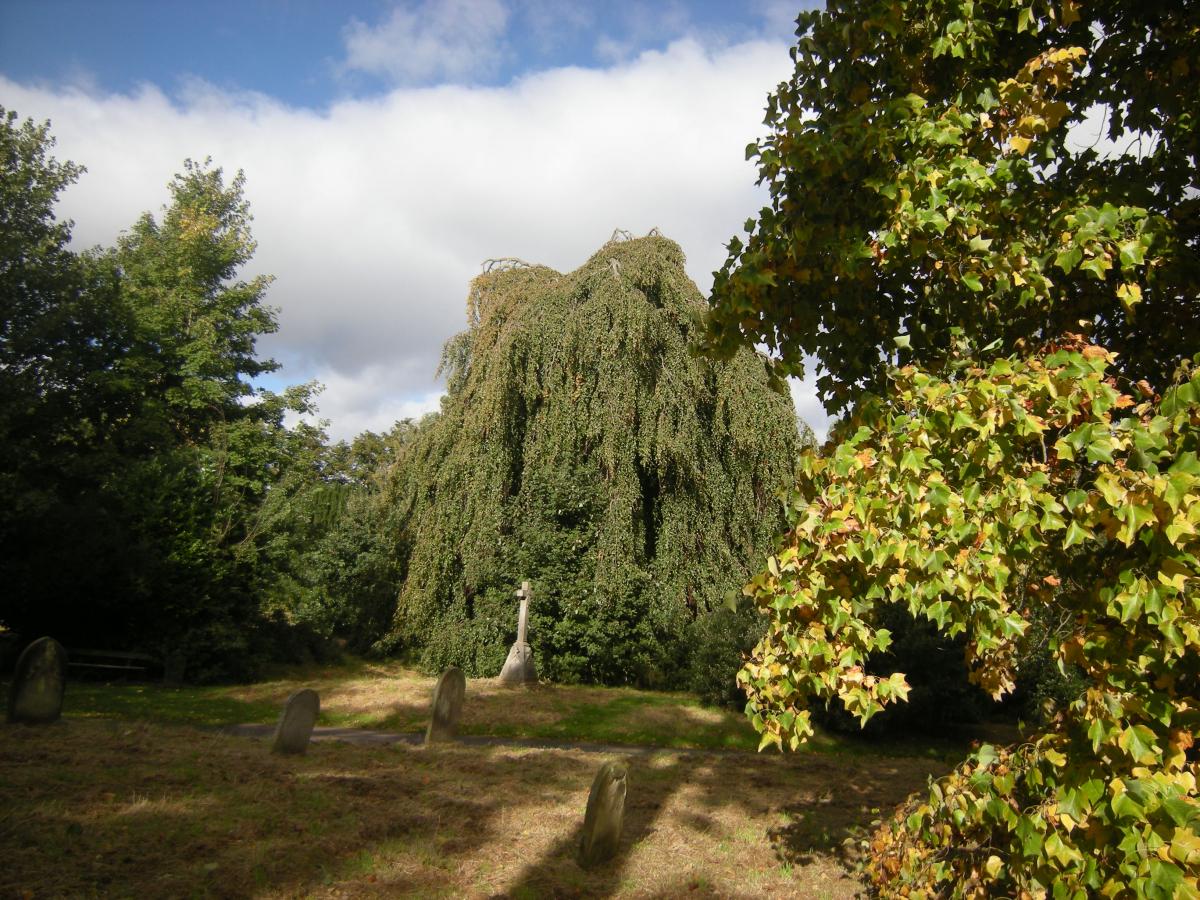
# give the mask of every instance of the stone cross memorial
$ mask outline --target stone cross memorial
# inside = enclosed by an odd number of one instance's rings
[[[434,689],[431,718],[425,737],[425,744],[453,740],[456,736],[458,721],[461,715],[466,689],[466,681],[463,673],[458,667],[451,667],[441,675]]]
[[[271,750],[275,753],[300,755],[305,753],[319,713],[320,704],[318,692],[310,689],[305,689],[292,694],[286,702],[275,732]]]
[[[29,644],[18,658],[9,690],[6,720],[10,723],[43,724],[55,722],[61,716],[65,686],[67,655],[63,646],[51,637],[43,637]]]
[[[611,859],[616,853],[620,844],[627,787],[627,770],[617,763],[610,762],[603,765],[596,775],[589,794],[579,852],[579,862],[582,867],[589,868]]]
[[[518,685],[537,682],[537,676],[531,649],[527,641],[527,627],[528,605],[532,595],[529,581],[523,581],[521,588],[516,594],[520,601],[518,621],[518,633],[516,642],[512,646],[499,677],[501,682],[506,685]]]

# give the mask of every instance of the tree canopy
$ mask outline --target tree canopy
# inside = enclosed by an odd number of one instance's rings
[[[568,274],[512,261],[497,263],[473,282],[468,300],[469,329],[446,344],[447,391],[440,416],[418,434],[386,491],[398,527],[391,540],[403,579],[387,645],[417,649],[432,669],[455,663],[473,675],[496,675],[515,632],[513,589],[524,579],[533,582],[531,631],[538,672],[553,679],[668,684],[690,662],[686,636],[694,619],[707,617],[748,574],[751,560],[765,551],[781,521],[777,494],[790,476],[799,431],[790,397],[770,389],[763,357],[748,349],[717,365],[689,352],[703,316],[703,299],[685,274],[679,246],[654,234],[642,239],[609,241],[582,268]]]
[[[829,11],[800,16],[794,73],[769,100],[766,122],[771,134],[747,148],[770,192],[771,204],[747,223],[748,237],[731,239],[729,258],[714,283],[711,337],[717,348],[761,341],[780,355],[783,369],[800,374],[810,357],[818,368],[818,391],[831,413],[847,410],[862,390],[883,391],[889,365],[944,359],[956,330],[1000,356],[1015,351],[1022,342],[1080,330],[1118,354],[1116,371],[1161,385],[1189,354],[1200,324],[1194,289],[1200,270],[1200,199],[1197,72],[1197,9],[1179,2],[898,2],[831,2]]]
[[[809,735],[811,710],[832,701],[865,721],[908,693],[904,673],[876,669],[872,659],[890,643],[883,613],[898,606],[964,639],[971,679],[997,698],[1011,691],[1034,641],[1044,642],[1061,672],[1079,675],[1084,689],[1013,749],[985,746],[874,834],[867,872],[884,895],[1196,896],[1200,874],[1200,805],[1193,741],[1200,719],[1200,608],[1192,583],[1200,574],[1198,329],[1197,98],[1190,78],[1200,67],[1200,9],[1180,3],[917,2],[861,0],[800,16],[794,74],[769,101],[770,136],[752,146],[772,201],[735,241],[714,286],[709,343],[723,350],[760,340],[780,353],[783,370],[799,371],[814,356],[825,406],[846,413],[823,454],[803,455],[782,547],[745,589],[771,624],[740,677],[751,698],[747,709],[767,744],[799,745]]]
[[[69,248],[70,223],[55,220],[56,197],[83,169],[53,159],[48,124],[18,123],[16,113],[0,111],[0,295],[0,452],[4,461],[0,482],[0,574],[8,588],[2,624],[31,634],[52,633],[69,643],[139,649],[185,661],[194,678],[250,674],[272,618],[272,588],[283,560],[269,550],[284,502],[322,480],[323,433],[311,426],[284,427],[285,413],[308,411],[314,387],[301,386],[277,395],[254,386],[251,379],[276,367],[256,355],[256,338],[275,329],[274,313],[262,301],[269,279],[236,280],[254,250],[241,173],[226,185],[221,169],[188,161],[169,186],[171,200],[159,220],[147,212],[113,249],[78,253]]]

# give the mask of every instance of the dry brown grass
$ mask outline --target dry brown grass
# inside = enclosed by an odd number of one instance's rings
[[[416,896],[850,897],[858,888],[831,850],[851,824],[864,824],[939,772],[939,764],[922,759],[658,752],[622,754],[459,746],[425,749],[404,744],[368,747],[321,742],[300,759],[271,756],[264,743],[185,727],[71,719],[50,727],[0,727],[0,896],[65,897],[106,896],[156,897],[209,896],[301,897]],[[614,758],[627,764],[630,782],[623,847],[616,861],[595,871],[581,871],[573,856],[591,779],[599,765]],[[351,687],[336,702],[370,704]]]

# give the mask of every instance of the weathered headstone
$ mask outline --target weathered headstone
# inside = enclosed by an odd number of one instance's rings
[[[27,646],[17,661],[9,691],[7,711],[7,721],[11,723],[42,724],[57,721],[61,714],[65,686],[67,655],[63,646],[51,637],[42,637]]]
[[[310,689],[305,689],[292,694],[286,702],[275,731],[272,746],[272,752],[283,754],[304,754],[306,750],[319,713],[320,704],[318,692]]]
[[[588,868],[611,859],[616,853],[620,844],[627,787],[627,771],[621,764],[609,762],[602,766],[594,779],[589,796],[579,851],[579,862],[582,867]]]
[[[524,581],[521,588],[515,594],[520,599],[517,640],[512,646],[499,677],[501,682],[506,685],[518,685],[536,682],[537,676],[531,648],[526,639],[528,605],[531,598],[531,590],[529,581]]]
[[[456,735],[458,722],[461,715],[466,689],[466,681],[463,673],[458,667],[451,667],[440,676],[434,690],[430,724],[426,732],[425,743],[453,740]]]

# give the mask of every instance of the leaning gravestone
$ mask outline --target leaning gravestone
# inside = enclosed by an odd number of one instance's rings
[[[42,724],[57,721],[61,714],[65,685],[67,655],[62,645],[52,638],[44,637],[30,643],[18,658],[9,691],[7,713],[7,721],[11,723]]]
[[[466,689],[466,681],[463,673],[458,667],[451,667],[441,675],[434,689],[431,718],[426,734],[425,743],[453,740],[456,735],[458,721],[461,715]]]
[[[579,862],[582,867],[587,868],[611,859],[616,853],[620,843],[627,786],[627,772],[623,766],[610,762],[601,767],[594,780],[589,795],[579,853]]]
[[[275,732],[272,747],[272,752],[283,754],[305,754],[320,708],[319,696],[315,690],[305,689],[291,695],[286,702]]]
[[[520,601],[518,621],[518,634],[516,642],[512,645],[499,677],[502,684],[513,686],[537,682],[537,677],[531,648],[527,640],[527,624],[528,606],[532,595],[529,581],[523,581],[521,589],[515,592]]]

